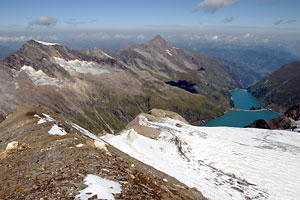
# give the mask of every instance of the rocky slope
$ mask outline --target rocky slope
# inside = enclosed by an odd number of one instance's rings
[[[250,68],[248,65],[244,64],[237,64],[231,61],[217,57],[212,57],[211,59],[216,62],[216,64],[221,66],[228,72],[235,82],[237,84],[238,88],[246,88],[252,85],[262,78],[260,73],[255,70]]]
[[[30,104],[26,104],[18,107],[0,124],[0,151],[1,155],[0,162],[0,199],[79,199],[83,200],[88,198],[95,199],[187,199],[206,199],[195,189],[191,189],[186,186],[172,177],[140,162],[118,150],[91,133],[68,120],[64,117],[44,107]]]
[[[2,119],[18,105],[28,102],[40,104],[48,107],[58,113],[62,113],[86,128],[95,132],[109,132],[113,133],[119,131],[140,112],[147,112],[153,108],[160,108],[178,112],[190,122],[194,124],[201,124],[203,120],[208,120],[220,116],[229,106],[228,90],[234,88],[237,84],[227,72],[215,63],[200,54],[174,48],[159,36],[146,44],[142,45],[131,43],[124,49],[112,56],[97,48],[86,50],[71,50],[59,44],[41,42],[32,40],[23,45],[18,51],[0,62],[0,109],[0,119]],[[164,82],[184,80],[193,84],[194,93],[167,84]]]
[[[281,109],[285,110],[299,102],[300,102],[300,89],[299,85],[300,81],[300,61],[296,61],[285,65],[278,70],[272,73],[253,86],[247,89],[253,96],[257,98],[263,103],[267,105],[270,104],[274,104],[280,107],[276,109]]]

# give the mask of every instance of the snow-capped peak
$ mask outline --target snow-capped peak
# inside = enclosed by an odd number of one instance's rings
[[[53,43],[45,42],[37,40],[34,40],[35,42],[45,45],[51,46],[56,45],[61,45],[58,43]]]

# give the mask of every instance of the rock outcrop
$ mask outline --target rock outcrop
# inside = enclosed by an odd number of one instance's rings
[[[260,119],[255,121],[251,124],[246,126],[246,128],[254,128],[273,129],[279,129],[284,130],[291,129],[295,129],[300,125],[296,122],[300,120],[300,105],[299,103],[294,106],[288,109],[284,114],[284,115],[271,120],[266,120]]]

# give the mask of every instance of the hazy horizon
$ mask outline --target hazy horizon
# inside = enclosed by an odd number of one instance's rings
[[[103,40],[118,39],[148,41],[157,34],[161,34],[165,38],[171,40],[180,40],[233,42],[237,41],[269,43],[276,40],[287,41],[299,41],[300,27],[300,16],[299,12],[300,2],[296,0],[285,1],[281,0],[205,0],[191,1],[170,0],[160,1],[156,0],[150,1],[142,1],[132,0],[124,2],[120,0],[110,1],[89,0],[85,1],[41,1],[29,0],[25,1],[17,0],[2,0],[0,4],[0,16],[2,20],[0,24],[0,42],[26,41],[32,39],[37,39],[49,41],[76,40]]]

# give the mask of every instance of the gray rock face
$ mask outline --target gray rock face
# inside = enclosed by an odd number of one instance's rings
[[[296,121],[300,120],[300,103],[297,103],[297,104],[290,108],[285,112],[285,116],[289,117]]]

